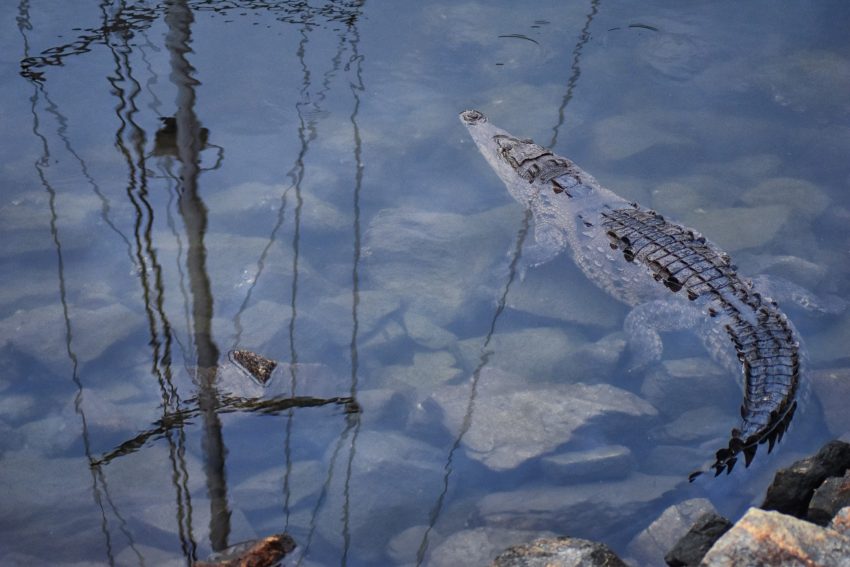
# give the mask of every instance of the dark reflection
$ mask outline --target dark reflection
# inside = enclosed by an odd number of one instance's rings
[[[74,410],[80,420],[84,452],[89,464],[94,463],[87,420],[83,405],[84,397],[84,388],[79,372],[79,361],[73,346],[73,328],[67,294],[65,274],[65,264],[57,219],[56,192],[48,180],[46,171],[51,160],[50,147],[46,136],[41,132],[38,108],[40,97],[44,97],[48,104],[49,112],[55,116],[60,124],[58,134],[66,143],[66,149],[78,158],[64,135],[67,122],[55,106],[47,97],[47,90],[34,78],[30,78],[34,91],[30,98],[33,121],[32,133],[41,143],[42,155],[34,163],[37,175],[48,196],[48,205],[50,213],[50,231],[56,253],[59,296],[63,316],[66,352],[71,366],[71,379],[75,387]],[[90,468],[92,483],[92,497],[100,512],[101,518],[100,528],[104,538],[104,545],[107,563],[111,565],[115,565],[115,559],[111,533],[104,500],[118,521],[119,529],[127,539],[129,546],[140,560],[142,556],[137,549],[131,533],[109,494],[106,478],[101,471]],[[32,31],[29,14],[29,3],[23,0],[19,5],[17,24],[24,43],[24,58],[29,56],[29,43],[26,31]]]
[[[76,407],[82,421],[86,455],[91,466],[94,498],[100,508],[108,563],[115,564],[113,535],[109,529],[106,510],[110,507],[140,564],[145,563],[123,518],[113,504],[106,488],[105,465],[158,439],[167,440],[180,546],[189,565],[197,559],[197,545],[192,522],[193,511],[186,460],[186,425],[199,418],[202,423],[204,468],[211,510],[210,543],[214,551],[227,549],[230,532],[225,448],[220,415],[233,412],[276,415],[287,413],[287,436],[291,435],[295,408],[340,405],[348,420],[336,443],[323,494],[332,486],[333,471],[346,445],[349,451],[345,473],[343,538],[345,546],[342,562],[346,564],[350,541],[348,518],[351,473],[360,424],[356,399],[359,363],[357,351],[358,327],[360,236],[359,202],[363,176],[362,148],[357,118],[363,86],[356,25],[364,2],[328,2],[316,7],[303,2],[195,2],[187,0],[168,0],[156,5],[129,6],[124,2],[101,2],[101,23],[84,29],[76,39],[31,56],[25,31],[30,29],[27,1],[22,1],[18,20],[25,46],[20,73],[34,85],[33,105],[34,133],[44,144],[44,156],[36,166],[49,194],[60,275],[60,293],[65,314],[67,345],[78,393]],[[290,396],[270,399],[251,399],[223,396],[216,387],[220,350],[212,334],[214,303],[206,259],[207,209],[200,194],[199,175],[222,165],[224,148],[211,143],[212,135],[201,123],[195,111],[196,87],[195,71],[190,62],[194,10],[227,15],[232,8],[272,11],[279,21],[302,24],[298,56],[304,71],[302,97],[297,105],[301,150],[287,176],[293,184],[284,192],[278,221],[258,262],[257,278],[262,274],[263,262],[282,225],[290,196],[294,223],[290,334]],[[137,270],[148,328],[152,375],[157,379],[162,399],[162,417],[151,427],[96,460],[91,454],[82,403],[83,389],[72,345],[71,319],[65,293],[63,257],[56,220],[55,195],[44,173],[49,156],[47,140],[39,130],[37,108],[40,99],[59,125],[58,135],[68,153],[76,159],[87,182],[101,201],[101,218],[126,243],[130,259]],[[351,395],[331,398],[296,397],[298,358],[296,332],[304,159],[317,134],[317,121],[333,78],[343,66],[356,77],[349,83],[355,102],[350,120],[354,129],[354,242],[352,284]],[[133,213],[132,234],[124,234],[110,218],[110,203],[67,136],[67,121],[46,93],[47,69],[62,66],[69,57],[85,54],[102,45],[112,55],[113,71],[106,77],[116,101],[115,114],[118,121],[114,142],[125,163],[127,174],[126,196]],[[172,369],[174,344],[186,347],[179,341],[167,313],[164,271],[154,239],[155,206],[148,187],[152,178],[165,180],[186,230],[182,235],[168,208],[167,221],[178,245],[178,266],[193,354],[183,358],[196,360],[198,392],[195,398],[181,399]],[[158,50],[144,32],[162,15],[168,30],[165,40],[171,68],[170,80],[177,89],[176,110],[169,116],[158,111],[162,104],[152,89],[157,80],[145,49]],[[304,59],[309,35],[317,27],[330,27],[339,32],[339,43],[318,91],[311,92],[311,70]],[[145,91],[151,96],[161,124],[151,137],[140,124],[139,96]],[[134,50],[138,50],[149,74],[145,86],[136,78],[131,61]],[[200,152],[213,147],[218,155],[212,167],[201,167]],[[287,478],[285,483],[287,523],[291,442],[287,437]],[[325,501],[324,495],[316,504],[311,526]],[[143,48],[131,40],[143,37]],[[250,302],[250,289],[242,308]]]
[[[529,231],[532,218],[532,210],[526,209],[510,257],[509,272],[490,323],[490,327],[482,345],[478,363],[473,372],[466,412],[463,421],[452,446],[449,451],[444,467],[443,486],[429,514],[429,524],[423,535],[417,552],[416,565],[422,565],[425,560],[429,545],[429,538],[440,517],[443,507],[454,465],[454,457],[471,425],[474,413],[476,399],[481,373],[488,364],[494,352],[488,348],[496,329],[497,322],[505,308],[510,289],[516,277],[524,243]],[[559,130],[564,122],[565,110],[573,95],[573,91],[581,74],[579,63],[582,49],[589,39],[589,27],[598,10],[600,0],[591,0],[590,9],[576,45],[573,50],[572,73],[567,82],[567,89],[559,109],[557,125],[553,128],[553,138],[549,145],[550,148],[556,144]]]
[[[565,120],[565,108],[572,98],[575,87],[581,74],[580,63],[581,54],[584,47],[591,37],[589,30],[592,22],[598,11],[598,7],[601,0],[592,0],[590,11],[587,16],[578,40],[572,52],[571,74],[567,82],[567,88],[560,105],[558,113],[558,122],[553,128],[553,136],[547,148],[552,148],[556,145],[560,129],[563,125]]]

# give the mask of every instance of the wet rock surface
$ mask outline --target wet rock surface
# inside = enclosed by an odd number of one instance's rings
[[[850,470],[841,477],[832,477],[825,480],[815,491],[809,504],[807,515],[807,520],[820,525],[827,525],[839,511],[850,504]]]
[[[783,514],[751,508],[708,552],[700,565],[707,567],[719,567],[749,565],[777,565],[850,566],[850,538],[829,529]]]
[[[591,482],[560,487],[528,487],[506,492],[497,492],[486,495],[478,504],[478,513],[486,525],[518,529],[543,529],[557,525],[572,535],[601,539],[610,535],[611,530],[628,525],[642,517],[663,496],[686,480],[681,477],[650,476],[636,473],[621,481]]]
[[[521,545],[513,547],[500,554],[492,563],[490,567],[626,567],[625,563],[620,560],[606,545],[576,538],[563,537],[552,539],[540,539],[525,545]]]
[[[768,490],[764,501],[760,507],[766,510],[774,510],[797,517],[805,517],[809,504],[816,488],[829,477],[842,476],[850,466],[850,444],[836,440],[827,444],[815,455],[796,462],[789,467],[778,472]]]

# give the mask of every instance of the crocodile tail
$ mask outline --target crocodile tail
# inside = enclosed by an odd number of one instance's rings
[[[798,406],[797,401],[793,401],[782,411],[776,411],[772,413],[770,426],[744,440],[740,436],[739,429],[733,429],[728,446],[717,451],[713,463],[707,467],[707,470],[699,470],[692,472],[689,476],[690,483],[709,470],[713,470],[715,478],[724,472],[729,474],[743,455],[744,466],[748,467],[754,459],[759,445],[768,444],[767,452],[771,452],[776,444],[781,441],[791,422]]]

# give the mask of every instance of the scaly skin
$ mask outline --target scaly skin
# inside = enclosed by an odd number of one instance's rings
[[[628,201],[606,189],[569,159],[557,155],[529,140],[519,139],[490,124],[482,113],[471,109],[459,115],[480,151],[505,184],[512,196],[534,213],[536,243],[529,252],[533,264],[541,264],[569,248],[576,263],[592,282],[619,300],[635,308],[625,322],[631,347],[639,362],[647,363],[661,356],[660,330],[692,329],[700,335],[712,355],[722,362],[737,359],[744,377],[744,401],[741,408],[742,424],[732,430],[728,446],[718,450],[711,468],[717,473],[730,472],[741,454],[749,466],[759,444],[768,443],[770,451],[776,441],[782,437],[796,410],[803,355],[792,324],[773,301],[757,291],[751,282],[739,276],[728,255],[698,233]],[[724,334],[729,341],[724,349],[716,338]]]

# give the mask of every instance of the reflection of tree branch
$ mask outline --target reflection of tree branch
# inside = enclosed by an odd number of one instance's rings
[[[319,407],[332,404],[344,406],[345,413],[359,413],[359,406],[353,397],[342,397],[322,398],[306,396],[295,397],[279,397],[267,399],[251,399],[236,397],[225,397],[219,400],[214,410],[219,414],[225,413],[244,412],[266,415],[274,415],[295,408]],[[149,441],[158,439],[170,431],[189,423],[194,418],[202,415],[206,409],[202,410],[198,406],[168,413],[154,423],[154,427],[123,443],[99,459],[91,459],[91,466],[96,467],[107,464],[118,457],[134,453],[141,448]],[[196,403],[197,399],[187,400]]]

